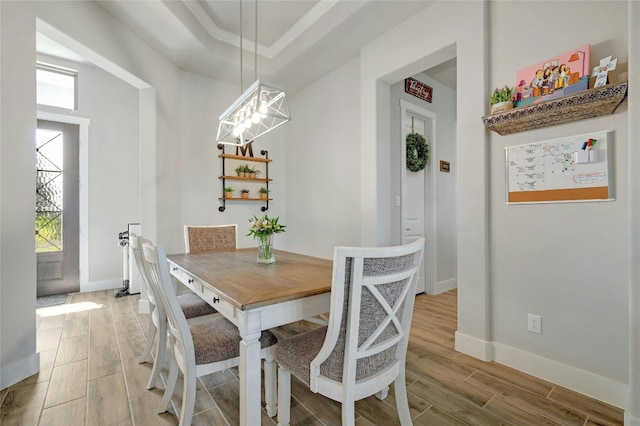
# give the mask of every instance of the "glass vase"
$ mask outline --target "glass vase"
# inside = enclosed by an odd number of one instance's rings
[[[273,254],[273,234],[270,234],[258,237],[258,247],[257,264],[270,264],[275,262],[275,258]]]

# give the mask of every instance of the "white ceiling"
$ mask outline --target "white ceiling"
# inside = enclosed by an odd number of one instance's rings
[[[430,5],[432,0],[257,0],[258,54],[258,77],[278,84],[286,89],[294,91],[316,80],[328,72],[358,56],[361,47]],[[95,0],[97,4],[181,69],[240,85],[240,7],[242,3],[243,67],[243,84],[245,88],[255,80],[255,32],[256,0],[250,0],[155,0],[139,1],[131,0]],[[37,42],[39,52],[76,61],[83,61],[79,56],[42,35],[38,35]],[[455,59],[428,74],[455,89]]]

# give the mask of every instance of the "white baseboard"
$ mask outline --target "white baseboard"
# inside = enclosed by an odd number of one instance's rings
[[[624,409],[628,396],[628,385],[590,372],[499,343],[485,341],[456,331],[455,336],[455,350],[485,361],[494,361],[558,385],[575,391],[598,400]],[[625,426],[640,426],[638,420],[625,413]]]
[[[553,383],[575,391],[603,402],[622,408],[626,406],[628,395],[628,385],[599,375],[528,352],[498,343],[493,343],[495,361]]]
[[[484,361],[493,361],[493,346],[491,342],[485,341],[456,331],[455,336],[455,349],[458,351],[474,357]]]
[[[627,412],[625,412],[624,417],[624,426],[640,426],[640,417],[633,417]]]
[[[149,300],[146,300],[140,299],[138,305],[138,313],[143,313],[147,314],[150,313],[150,305]]]
[[[436,283],[434,290],[434,295],[438,294],[457,288],[457,278],[453,278],[451,279]]]
[[[39,371],[40,361],[40,353],[34,353],[28,357],[13,363],[5,367],[0,370],[0,389],[4,389],[27,378],[32,375],[37,373]]]

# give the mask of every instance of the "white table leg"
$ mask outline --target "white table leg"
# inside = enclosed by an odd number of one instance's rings
[[[239,363],[240,387],[240,425],[243,426],[261,424],[261,359],[260,355],[261,347],[259,339],[261,334],[260,325],[260,313],[246,311],[241,314],[238,324],[239,329],[242,340],[240,344],[240,359]]]

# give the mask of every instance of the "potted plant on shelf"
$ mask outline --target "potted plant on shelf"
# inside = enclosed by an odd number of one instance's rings
[[[261,171],[256,169],[257,168],[253,167],[251,168],[250,169],[250,177],[255,178],[260,174],[261,174]]]
[[[490,102],[491,100],[491,113],[493,114],[509,110],[513,108],[514,96],[514,88],[510,88],[505,85],[504,88],[496,88],[494,92],[491,95]]]
[[[249,198],[249,189],[244,188],[242,189],[241,190],[241,197],[245,199]]]
[[[268,199],[268,195],[269,191],[267,188],[263,187],[259,188],[260,198],[264,200]]]
[[[233,193],[234,189],[232,187],[227,186],[224,190],[225,190],[225,198],[229,199],[233,198]]]

